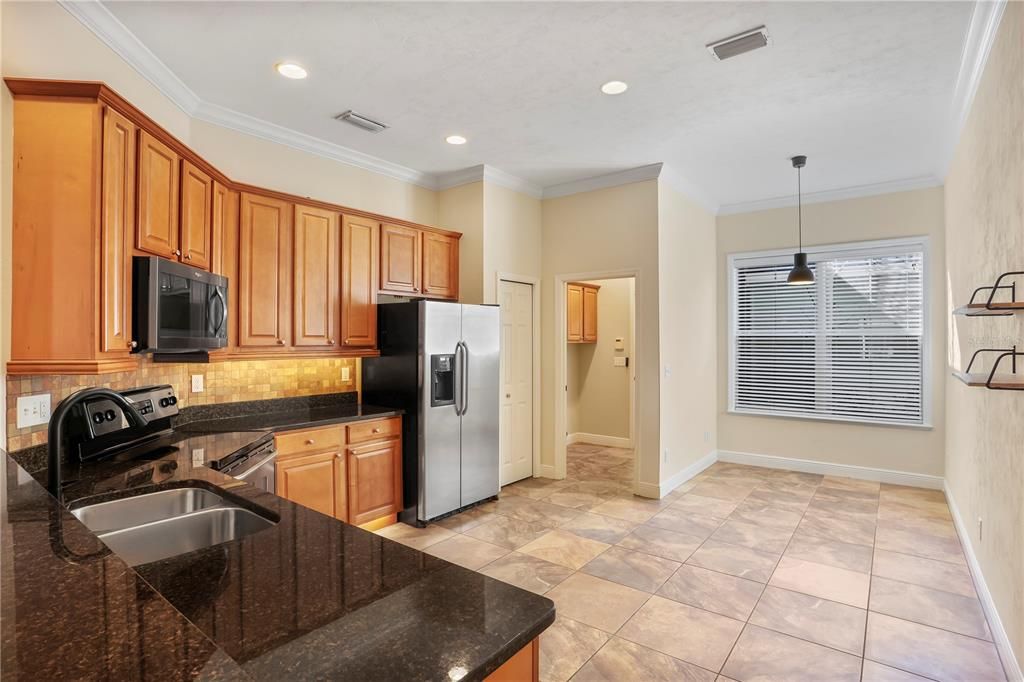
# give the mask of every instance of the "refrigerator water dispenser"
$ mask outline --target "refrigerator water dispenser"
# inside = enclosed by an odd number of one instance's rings
[[[431,407],[454,405],[455,401],[455,354],[435,354],[430,356],[431,376],[431,384],[430,403]]]

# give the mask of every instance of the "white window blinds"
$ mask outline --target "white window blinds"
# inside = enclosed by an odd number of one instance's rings
[[[858,248],[856,244],[808,254],[816,283],[806,286],[790,286],[785,282],[792,265],[792,255],[748,254],[732,257],[730,409],[739,412],[870,422],[920,425],[925,423],[924,243],[898,243]]]

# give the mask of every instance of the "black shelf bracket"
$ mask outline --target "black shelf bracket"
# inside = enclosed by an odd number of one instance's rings
[[[963,374],[969,377],[974,363],[980,354],[987,353],[999,353],[994,360],[985,380],[984,386],[990,390],[1024,390],[1024,377],[1021,378],[1019,383],[1015,382],[1010,383],[996,379],[998,369],[1003,360],[1009,358],[1011,366],[1010,375],[1017,377],[1017,357],[1024,357],[1024,352],[1018,351],[1016,345],[1009,349],[1001,348],[988,348],[975,350]]]

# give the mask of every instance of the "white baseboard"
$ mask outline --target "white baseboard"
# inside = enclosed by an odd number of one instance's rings
[[[585,443],[610,447],[627,448],[631,448],[632,444],[631,439],[627,438],[579,432],[571,433],[567,436],[567,444],[581,443]]]
[[[540,469],[539,476],[545,478],[550,478],[554,479],[557,478],[554,465],[541,465]]]
[[[943,477],[894,470],[866,467],[760,454],[721,450],[717,450],[718,460],[728,462],[826,475],[847,477],[922,488],[942,489],[944,482]]]
[[[679,486],[708,468],[718,460],[718,452],[713,450],[667,479],[663,480],[660,484],[658,498],[663,497],[674,490]]]
[[[1008,678],[1012,682],[1020,682],[1024,677],[1020,664],[1016,659],[1007,633],[1000,618],[993,599],[985,581],[983,573],[955,501],[948,486],[944,484],[943,490],[971,572],[979,598],[986,616],[998,651]]]

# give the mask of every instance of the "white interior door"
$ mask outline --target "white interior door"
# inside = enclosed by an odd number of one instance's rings
[[[533,475],[533,304],[533,284],[501,280],[498,295],[501,311],[501,355],[500,482],[502,486]]]

